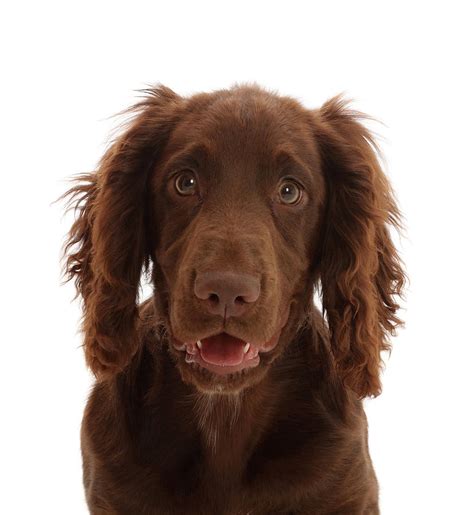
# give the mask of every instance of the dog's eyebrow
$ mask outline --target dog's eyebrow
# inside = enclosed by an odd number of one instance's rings
[[[173,153],[165,162],[162,166],[164,176],[179,168],[187,167],[198,168],[201,163],[206,160],[210,154],[210,150],[209,146],[203,143],[192,143],[183,148],[183,149]]]
[[[274,154],[273,160],[276,169],[277,169],[280,176],[289,175],[294,175],[298,176],[312,184],[314,181],[313,175],[310,169],[301,158],[300,158],[293,152],[285,148],[280,147]]]

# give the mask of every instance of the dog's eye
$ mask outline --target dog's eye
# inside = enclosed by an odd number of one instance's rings
[[[280,185],[279,190],[279,199],[281,203],[288,204],[297,204],[300,200],[302,195],[302,191],[300,187],[296,182],[287,180]]]
[[[185,170],[179,174],[175,181],[175,187],[177,191],[180,195],[194,195],[197,191],[197,180],[193,172],[189,170]]]

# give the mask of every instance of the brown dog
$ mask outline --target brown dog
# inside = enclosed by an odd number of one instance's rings
[[[339,97],[327,102],[320,110],[307,110],[294,100],[272,94],[252,85],[183,98],[163,86],[148,90],[145,100],[133,108],[136,117],[103,157],[97,172],[86,176],[68,193],[79,215],[70,232],[67,248],[67,271],[84,299],[85,359],[97,378],[85,412],[82,430],[85,490],[91,514],[168,514],[237,515],[255,514],[378,514],[378,488],[367,447],[367,428],[361,398],[380,393],[380,352],[389,348],[387,338],[401,321],[395,316],[405,277],[388,229],[399,224],[399,214],[387,180],[380,168],[370,134]],[[141,272],[150,270],[154,287],[154,297],[137,307]],[[321,290],[325,320],[312,303],[315,287]]]

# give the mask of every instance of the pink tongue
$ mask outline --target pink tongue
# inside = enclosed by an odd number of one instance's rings
[[[200,353],[203,360],[208,363],[223,366],[232,366],[241,364],[243,360],[245,343],[244,341],[224,333],[219,334],[202,340]]]

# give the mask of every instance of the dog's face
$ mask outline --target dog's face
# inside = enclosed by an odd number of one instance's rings
[[[308,271],[314,255],[318,223],[321,217],[325,188],[320,159],[307,113],[294,102],[275,98],[270,104],[267,96],[244,93],[222,97],[217,95],[202,106],[190,103],[187,113],[174,128],[152,173],[151,194],[154,270],[157,308],[168,324],[171,349],[183,378],[206,390],[234,390],[260,379],[274,358],[283,351],[287,328],[293,328],[301,314],[301,303],[313,286],[309,280]]]
[[[379,166],[370,132],[359,122],[360,114],[350,111],[338,97],[316,110],[307,110],[294,100],[269,93],[257,87],[245,86],[184,99],[165,87],[150,89],[144,101],[136,106],[137,116],[102,158],[98,172],[81,177],[82,181],[69,191],[79,215],[70,232],[67,247],[67,271],[84,299],[85,352],[88,364],[101,381],[124,372],[144,343],[138,328],[142,327],[137,302],[141,272],[152,263],[156,321],[165,325],[169,337],[166,343],[183,379],[204,391],[236,391],[261,380],[274,362],[295,339],[297,328],[311,308],[313,288],[319,287],[330,336],[330,348],[322,354],[315,343],[314,351],[327,361],[327,370],[335,368],[342,381],[361,396],[379,394],[380,352],[389,348],[387,337],[398,325],[396,297],[401,293],[405,277],[390,236],[389,225],[396,226],[400,216],[387,180]]]

